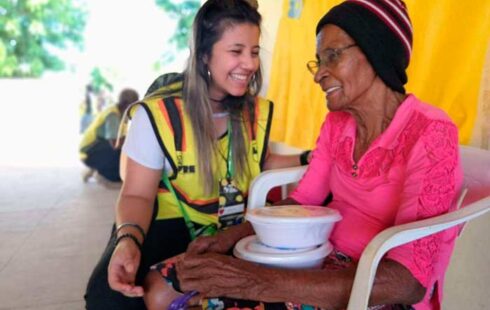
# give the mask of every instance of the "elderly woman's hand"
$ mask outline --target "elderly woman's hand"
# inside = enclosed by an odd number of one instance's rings
[[[177,274],[182,291],[190,291],[194,290],[200,292],[201,297],[229,297],[243,299],[258,300],[264,298],[260,294],[264,292],[269,284],[270,276],[268,279],[269,270],[255,264],[244,261],[228,256],[212,253],[200,255],[186,255],[185,259],[176,263]]]
[[[219,234],[214,236],[205,236],[199,237],[190,243],[187,249],[186,253],[193,254],[201,254],[209,252],[222,253],[226,253],[229,249],[228,245],[221,242],[221,238],[220,238]]]
[[[200,237],[190,243],[187,250],[186,254],[201,254],[210,252],[223,254],[228,252],[239,240],[249,235],[253,234],[253,229],[249,223],[244,223],[239,225],[231,227],[225,231],[220,232],[214,236],[208,236]]]

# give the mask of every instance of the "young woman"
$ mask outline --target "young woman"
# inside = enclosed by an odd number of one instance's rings
[[[123,184],[116,210],[116,224],[105,252],[89,280],[86,296],[87,309],[144,309],[142,282],[151,265],[185,251],[189,242],[197,236],[232,226],[242,221],[247,192],[251,180],[264,169],[300,165],[298,156],[281,156],[268,153],[268,139],[272,116],[272,102],[257,97],[262,83],[259,55],[259,44],[261,16],[254,7],[244,0],[209,0],[200,9],[194,21],[190,56],[186,70],[180,77],[175,77],[164,86],[154,91],[129,110],[132,121],[123,149],[125,158]]]

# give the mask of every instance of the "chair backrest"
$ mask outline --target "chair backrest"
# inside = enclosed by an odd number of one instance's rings
[[[458,209],[463,208],[468,205],[485,197],[490,195],[490,151],[469,146],[460,145],[459,149],[460,151],[460,158],[463,170],[464,179],[463,180],[463,190],[460,199],[462,201],[458,201]],[[466,223],[460,225],[459,234],[460,236],[463,232]]]
[[[463,169],[464,179],[464,183],[463,188],[467,188],[468,190],[464,200],[463,199],[462,207],[490,195],[490,151],[473,147],[460,145],[460,157]]]

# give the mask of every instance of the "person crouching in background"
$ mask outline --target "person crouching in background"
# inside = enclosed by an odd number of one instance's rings
[[[122,180],[119,173],[120,154],[121,150],[116,144],[119,128],[122,118],[124,112],[129,105],[139,99],[139,95],[135,90],[127,88],[121,91],[117,104],[109,107],[104,110],[92,121],[90,125],[84,133],[79,148],[81,161],[89,168],[83,175],[83,181],[86,182],[93,176],[101,183],[107,186],[115,185]]]

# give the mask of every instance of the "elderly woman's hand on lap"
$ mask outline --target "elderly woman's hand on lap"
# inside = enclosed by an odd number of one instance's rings
[[[250,223],[246,222],[237,226],[233,226],[224,231],[222,231],[213,236],[208,236],[200,237],[190,243],[187,250],[186,254],[200,254],[210,252],[225,254],[241,239],[252,234],[253,234],[253,229]]]

